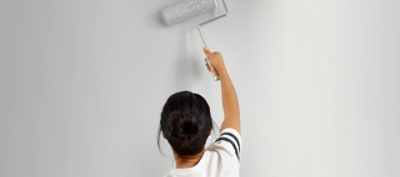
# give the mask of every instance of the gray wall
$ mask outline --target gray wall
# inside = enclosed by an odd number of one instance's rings
[[[168,150],[163,148],[168,157],[161,156],[156,145],[156,133],[161,107],[168,96],[175,91],[185,89],[200,92],[209,100],[215,120],[220,123],[222,114],[218,83],[214,82],[203,66],[202,43],[193,25],[213,15],[208,15],[171,27],[165,27],[159,22],[159,9],[178,0],[137,1],[131,0],[35,0],[0,0],[0,177],[56,177],[160,176],[172,166]],[[204,28],[205,36],[211,48],[222,51],[238,91],[242,108],[243,140],[242,176],[305,177],[382,177],[400,177],[400,138],[400,2],[395,0],[260,0],[248,1],[228,0],[231,12],[228,17]]]

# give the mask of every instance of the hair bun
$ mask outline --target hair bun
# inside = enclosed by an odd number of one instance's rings
[[[198,133],[198,127],[197,122],[193,121],[193,118],[185,118],[187,119],[182,119],[181,123],[182,121],[182,126],[180,126],[182,130],[182,134],[187,137],[186,138],[186,139],[190,139],[195,135]]]
[[[186,111],[175,111],[177,112],[172,112],[170,115],[171,118],[176,119],[173,121],[175,125],[173,130],[172,133],[172,138],[174,138],[181,141],[190,141],[196,139],[197,136],[198,138],[199,130],[199,126],[197,120],[194,116],[194,115]]]

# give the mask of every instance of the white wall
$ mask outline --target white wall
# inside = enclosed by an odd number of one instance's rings
[[[200,92],[210,101],[216,121],[220,123],[222,114],[220,105],[218,85],[204,69],[199,37],[193,26],[211,14],[169,28],[160,24],[159,9],[178,0],[137,1],[131,0],[76,0],[68,1],[46,0],[1,0],[0,8],[0,177],[53,177],[160,176],[172,166],[170,159],[161,157],[156,145],[156,134],[161,108],[166,98],[173,92],[184,89]],[[242,176],[305,177],[391,177],[400,176],[400,138],[400,2],[395,0],[262,0],[246,1],[228,0],[231,12],[228,17],[204,28],[204,33],[211,48],[222,51],[238,91],[241,103],[244,145],[242,155]]]

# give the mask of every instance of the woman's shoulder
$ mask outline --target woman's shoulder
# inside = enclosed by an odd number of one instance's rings
[[[234,129],[230,128],[225,128],[227,129],[222,130],[219,136],[218,137],[207,149],[211,154],[215,154],[214,156],[221,158],[229,159],[233,159],[238,162],[240,161],[240,157],[241,151],[242,141],[240,133],[238,132]]]

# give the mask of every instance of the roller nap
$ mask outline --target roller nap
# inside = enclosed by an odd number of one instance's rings
[[[215,0],[183,0],[175,4],[169,6],[165,8],[161,11],[161,15],[163,20],[166,25],[172,25],[189,19],[195,17],[213,10],[216,8],[216,4]]]

